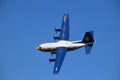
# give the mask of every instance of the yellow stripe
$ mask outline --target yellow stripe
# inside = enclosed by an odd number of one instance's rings
[[[66,22],[66,14],[64,17],[64,22]]]

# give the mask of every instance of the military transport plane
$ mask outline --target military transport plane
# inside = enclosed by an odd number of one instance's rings
[[[87,54],[89,54],[93,45],[94,41],[93,36],[93,31],[86,32],[84,38],[83,36],[83,40],[73,41],[69,41],[69,16],[68,14],[64,14],[63,19],[62,25],[61,29],[56,29],[55,27],[55,32],[58,33],[56,32],[60,32],[60,33],[59,37],[54,37],[56,36],[52,37],[55,39],[53,40],[57,40],[57,42],[51,43],[44,43],[40,45],[35,49],[38,50],[46,52],[50,52],[52,54],[50,55],[55,54],[56,54],[56,58],[54,59],[49,59],[50,62],[55,62],[53,74],[55,74],[59,73],[61,66],[66,55],[66,52],[69,51],[75,50],[82,47],[85,47],[86,53]]]

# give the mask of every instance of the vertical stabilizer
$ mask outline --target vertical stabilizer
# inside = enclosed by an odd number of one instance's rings
[[[94,41],[94,39],[93,35],[94,35],[93,31],[89,31],[91,32],[86,32],[84,37],[82,41],[82,42],[86,44],[85,48],[86,54],[90,54]]]

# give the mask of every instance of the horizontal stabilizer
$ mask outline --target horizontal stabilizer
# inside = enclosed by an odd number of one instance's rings
[[[92,47],[87,45],[85,47],[86,54],[90,54]]]

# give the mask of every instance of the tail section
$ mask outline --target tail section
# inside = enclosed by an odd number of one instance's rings
[[[93,35],[94,35],[93,31],[89,31],[91,32],[86,32],[84,37],[82,41],[82,42],[86,44],[85,48],[86,54],[90,54],[94,41],[94,39]]]

